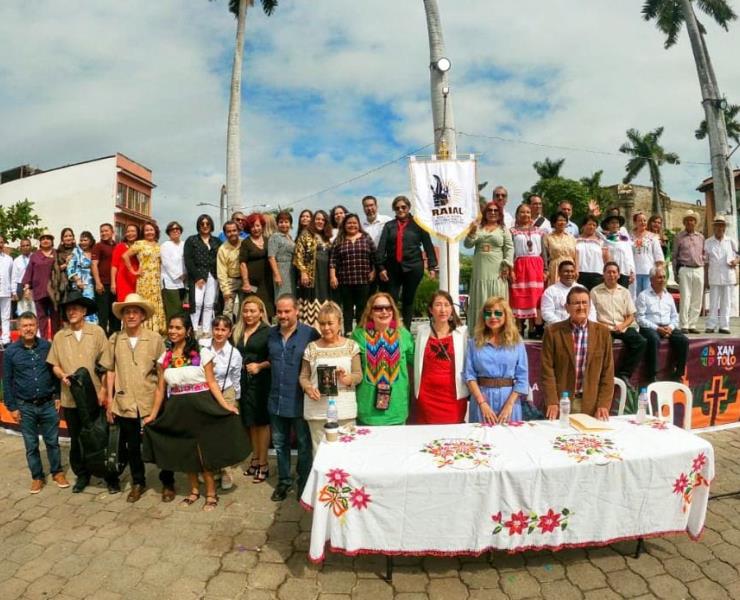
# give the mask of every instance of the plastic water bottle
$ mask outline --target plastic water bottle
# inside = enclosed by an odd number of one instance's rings
[[[338,423],[338,412],[336,404],[336,399],[332,397],[328,398],[327,415],[326,419],[327,423]]]
[[[646,387],[641,387],[638,398],[638,405],[637,409],[636,420],[638,423],[642,423],[646,420],[649,400]]]
[[[560,400],[559,409],[559,422],[561,427],[566,428],[570,426],[569,420],[571,408],[571,404],[569,396],[569,392],[564,391],[561,396]]]

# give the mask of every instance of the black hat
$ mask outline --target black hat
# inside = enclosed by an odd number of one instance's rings
[[[607,230],[608,222],[614,219],[618,219],[620,227],[624,226],[625,222],[625,218],[620,214],[619,209],[610,209],[607,213],[601,222],[601,226],[602,230]]]
[[[78,290],[73,290],[68,292],[64,300],[59,303],[59,309],[63,316],[65,316],[65,308],[70,305],[78,305],[84,307],[87,311],[86,315],[91,315],[97,313],[97,306],[95,301],[82,295],[82,293]]]

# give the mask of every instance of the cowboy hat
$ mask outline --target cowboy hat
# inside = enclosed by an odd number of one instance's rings
[[[145,313],[145,319],[151,318],[154,313],[154,306],[139,294],[135,293],[128,294],[123,302],[117,302],[113,303],[112,308],[113,313],[118,319],[122,319],[123,310],[128,307],[138,307]]]
[[[618,209],[610,209],[607,213],[600,225],[603,230],[606,230],[609,222],[614,219],[617,219],[620,227],[624,226],[625,222],[625,218],[620,214]]]
[[[87,315],[91,315],[97,312],[97,307],[96,303],[93,299],[83,296],[79,290],[71,290],[63,301],[59,303],[60,311],[64,317],[66,307],[72,305],[77,305],[86,309]]]
[[[726,225],[727,221],[724,215],[720,214],[716,214],[713,220],[713,224],[719,224]]]
[[[682,221],[684,224],[687,219],[693,219],[698,222],[698,213],[691,209],[689,209],[684,215]]]

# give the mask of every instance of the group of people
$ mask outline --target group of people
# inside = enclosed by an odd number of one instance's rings
[[[726,219],[718,214],[713,221],[713,236],[707,240],[697,231],[698,215],[690,209],[683,219],[685,229],[676,235],[670,255],[661,217],[634,213],[632,234],[625,229],[625,219],[617,209],[610,209],[600,221],[598,206],[582,220],[580,229],[571,219],[573,206],[567,201],[561,202],[549,220],[542,213],[542,198],[535,194],[518,207],[514,217],[505,211],[508,194],[501,185],[494,190],[492,201],[485,206],[481,220],[471,225],[464,246],[474,249],[468,313],[475,316],[486,299],[494,295],[509,299],[522,334],[528,320],[530,339],[542,338],[546,325],[563,320],[566,315],[566,295],[573,285],[581,285],[591,292],[590,319],[606,324],[614,336],[628,347],[616,373],[628,383],[646,351],[648,379],[654,381],[657,371],[657,340],[645,314],[657,293],[665,307],[659,326],[666,327],[658,335],[669,339],[677,354],[673,377],[682,376],[688,342],[685,333],[699,333],[698,324],[705,288],[709,289],[710,297],[705,332],[728,334],[731,297],[736,281],[736,266],[740,262],[734,242],[726,237]],[[676,310],[672,295],[665,291],[666,267],[670,257],[679,282],[680,310],[675,319],[670,318],[669,304]],[[660,291],[656,291],[656,277],[663,277]]]
[[[271,499],[283,501],[292,487],[291,438],[297,442],[296,484],[299,497],[322,438],[330,400],[336,407],[338,424],[349,432],[356,425],[448,424],[468,421],[492,424],[544,416],[557,419],[559,395],[568,390],[575,411],[607,419],[612,402],[614,373],[628,380],[647,348],[649,378],[657,377],[657,344],[667,337],[677,355],[673,378],[682,376],[686,361],[686,342],[672,296],[665,289],[665,262],[652,259],[644,283],[633,246],[664,258],[663,238],[647,234],[645,216],[636,215],[634,239],[627,243],[623,217],[611,212],[601,223],[590,214],[576,238],[568,204],[562,204],[551,225],[541,214],[541,199],[535,196],[517,209],[515,224],[507,226],[504,188],[497,188],[480,224],[472,226],[465,244],[476,249],[467,326],[462,323],[450,293],[435,291],[427,306],[428,319],[410,332],[413,300],[425,270],[435,272],[435,256],[428,235],[411,219],[409,199],[399,195],[393,202],[396,219],[379,217],[374,197],[363,198],[365,221],[343,209],[300,213],[296,241],[290,236],[291,214],[279,213],[274,231],[265,215],[234,215],[218,237],[208,214],[197,218],[197,233],[182,242],[182,228],[175,220],[165,228],[170,239],[159,246],[157,225],[127,228],[125,240],[116,245],[110,225],[100,226],[100,243],[83,233],[78,247],[70,230],[61,235],[67,258],[63,263],[49,233],[42,234],[38,251],[30,255],[17,292],[20,339],[4,352],[4,402],[23,432],[34,494],[40,492],[46,480],[39,451],[39,433],[45,440],[53,481],[67,488],[58,446],[58,408],[61,403],[71,441],[69,463],[76,477],[72,492],[84,491],[91,479],[82,450],[80,406],[72,390],[81,369],[88,371],[96,403],[105,408],[108,421],[119,425],[122,461],[130,468],[132,485],[126,500],[136,503],[146,488],[146,462],[157,464],[164,502],[175,499],[175,472],[188,473],[188,490],[181,502],[186,507],[198,503],[204,482],[204,511],[218,506],[217,481],[223,490],[232,487],[237,464],[255,485],[269,480],[268,448],[271,440],[277,455],[277,481]],[[682,272],[697,268],[686,257],[709,261],[710,283],[717,261],[734,271],[736,251],[725,238],[720,216],[700,258],[689,253],[695,246],[695,217],[686,215],[686,235],[677,236],[674,259]],[[543,332],[541,382],[547,410],[543,416],[528,401],[530,377],[521,324],[528,318]],[[611,339],[619,338],[629,347],[615,370]],[[111,493],[120,492],[119,473],[108,473],[104,482]],[[629,284],[642,286],[634,301]],[[51,343],[43,338],[57,327]],[[54,325],[57,311],[65,326]]]

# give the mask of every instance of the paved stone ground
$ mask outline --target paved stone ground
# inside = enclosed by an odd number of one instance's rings
[[[638,560],[631,558],[635,543],[620,543],[606,548],[511,555],[496,553],[476,558],[398,558],[392,585],[382,579],[385,564],[383,558],[329,556],[322,567],[307,562],[311,515],[300,508],[292,493],[281,505],[270,501],[275,475],[266,484],[254,485],[239,473],[236,487],[221,496],[221,506],[211,514],[200,511],[202,502],[187,509],[161,503],[157,489],[149,489],[137,504],[126,504],[124,494],[111,496],[99,484],[76,496],[51,484],[35,497],[28,493],[29,480],[21,438],[0,433],[0,599],[110,599],[267,598],[292,599],[457,599],[592,598],[601,600],[620,597],[659,598],[740,598],[740,497],[711,500],[705,533],[697,544],[682,536],[647,541],[647,552]],[[705,434],[715,447],[717,463],[713,494],[740,490],[740,429]],[[177,480],[180,493],[186,489],[184,482]],[[150,471],[150,480],[157,483],[155,471]]]

